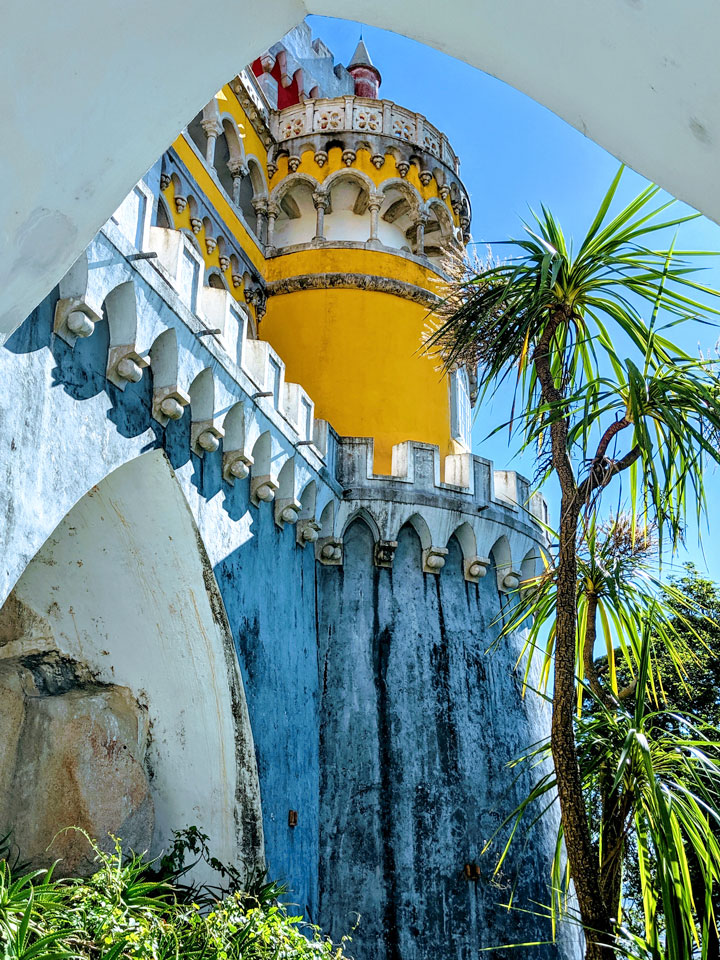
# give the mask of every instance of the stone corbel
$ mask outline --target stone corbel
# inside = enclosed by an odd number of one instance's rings
[[[275,499],[275,494],[279,487],[277,482],[271,475],[251,476],[250,491],[250,497],[251,501],[254,505],[259,507],[261,502],[270,502]]]
[[[397,162],[397,170],[399,174],[402,178],[406,177],[409,171],[410,167],[410,162],[403,160]]]
[[[301,163],[301,157],[296,155],[292,155],[288,157],[288,167],[290,172],[292,173],[296,172],[299,167]]]
[[[301,519],[297,521],[296,534],[297,543],[302,547],[309,543],[313,543],[317,541],[320,533],[321,527],[313,518],[308,519]]]
[[[419,177],[422,185],[426,187],[430,184],[433,176],[432,172],[428,170],[421,170]]]
[[[316,559],[326,565],[341,565],[343,561],[343,549],[342,540],[334,537],[325,537],[317,540],[316,545]]]
[[[328,156],[327,152],[323,151],[317,151],[314,155],[314,159],[317,165],[322,168],[328,160]]]
[[[391,568],[393,563],[396,549],[398,545],[398,541],[380,540],[375,544],[374,551],[374,562],[377,567]]]
[[[445,558],[448,552],[448,548],[441,548],[432,546],[423,550],[422,557],[422,564],[423,572],[438,575],[445,565]]]
[[[302,508],[301,502],[294,497],[288,498],[280,498],[275,501],[275,522],[282,530],[286,524],[295,525],[298,521],[299,513]]]
[[[193,421],[191,425],[191,434],[190,441],[192,451],[198,456],[203,457],[205,452],[212,453],[218,450],[220,442],[224,436],[224,430],[216,426],[212,420],[207,420],[203,421]]]
[[[510,571],[503,574],[500,570],[498,578],[500,582],[499,587],[502,592],[512,592],[518,589],[521,581],[521,573],[514,571]]]
[[[379,169],[384,165],[385,161],[385,155],[377,153],[371,157],[371,161],[376,168]]]
[[[109,350],[106,374],[107,379],[120,389],[124,390],[128,382],[135,383],[142,379],[143,370],[151,364],[149,358],[144,357],[137,352],[133,344],[112,346]]]
[[[78,338],[85,338],[92,335],[95,325],[102,318],[81,298],[73,297],[59,299],[55,307],[54,324],[53,332],[72,347]]]
[[[349,167],[355,162],[356,158],[356,152],[352,150],[348,149],[343,151],[342,156],[342,160],[345,165]]]
[[[169,420],[179,420],[183,415],[185,407],[190,404],[190,396],[176,385],[172,385],[154,389],[152,403],[152,417],[158,421],[162,426],[166,426]]]
[[[224,451],[223,456],[223,476],[226,481],[232,485],[235,481],[247,478],[254,461],[250,455],[238,450]]]
[[[182,214],[187,206],[187,197],[180,195],[175,195],[174,200],[176,208],[178,214]]]
[[[466,581],[474,583],[478,583],[481,578],[485,577],[492,562],[489,558],[474,556],[464,561],[464,576]]]

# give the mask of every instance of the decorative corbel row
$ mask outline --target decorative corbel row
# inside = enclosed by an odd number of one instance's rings
[[[302,506],[299,500],[293,497],[287,498],[278,498],[275,502],[275,522],[282,530],[288,524],[293,525],[297,523]]]
[[[251,501],[255,506],[259,506],[261,502],[269,502],[274,500],[276,491],[279,489],[279,483],[269,474],[256,477],[251,477],[250,486],[250,495]]]
[[[223,451],[223,476],[226,481],[233,485],[236,479],[241,480],[248,477],[254,461],[251,455],[245,453],[239,450]]]
[[[488,558],[478,556],[474,556],[464,561],[464,576],[466,581],[474,583],[478,583],[481,578],[485,577],[491,565],[492,561]]]
[[[298,520],[296,530],[296,539],[298,544],[303,547],[308,543],[313,543],[317,542],[321,527],[312,517],[308,519],[302,519]]]
[[[166,426],[169,420],[178,420],[183,416],[184,408],[190,404],[190,396],[176,384],[168,386],[156,388],[153,393],[152,406],[152,415],[162,426]]]
[[[101,318],[83,299],[76,297],[69,297],[58,300],[55,309],[53,332],[72,347],[78,338],[85,338],[91,336],[97,323]]]
[[[375,544],[374,553],[374,562],[376,566],[383,568],[391,568],[393,563],[394,558],[398,543],[397,541],[384,540],[380,540]]]
[[[316,547],[316,559],[325,565],[333,565],[338,566],[342,564],[343,558],[342,540],[335,537],[325,537],[317,540]]]
[[[219,447],[220,442],[224,436],[224,430],[216,425],[212,419],[200,421],[193,421],[191,425],[191,436],[190,440],[192,452],[203,458],[205,452],[211,453],[216,451]]]
[[[125,345],[117,345],[109,347],[106,375],[107,379],[120,389],[124,390],[128,383],[138,383],[142,377],[144,369],[150,365],[149,358],[138,353],[133,343]]]
[[[422,562],[423,572],[438,575],[445,565],[445,558],[448,553],[448,549],[439,547],[432,546],[423,550],[422,557]]]

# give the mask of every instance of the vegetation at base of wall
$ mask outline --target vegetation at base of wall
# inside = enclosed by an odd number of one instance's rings
[[[174,848],[160,861],[150,861],[139,855],[124,856],[120,840],[115,840],[113,851],[104,852],[92,841],[97,869],[89,878],[55,878],[52,871],[17,872],[10,859],[0,859],[0,960],[121,960],[310,960],[342,960],[348,937],[338,946],[322,935],[318,928],[294,916],[279,899],[284,889],[257,876],[248,877],[241,887],[239,872],[210,857],[206,837],[193,827],[176,834]],[[188,871],[201,860],[216,869],[224,886],[199,886],[188,880]],[[185,854],[195,854],[195,861],[185,864]]]
[[[684,321],[715,323],[720,315],[720,294],[693,279],[698,252],[657,247],[658,232],[675,231],[688,217],[667,216],[669,204],[656,201],[659,188],[650,185],[620,211],[611,213],[622,173],[620,168],[585,236],[575,248],[549,210],[543,207],[520,239],[509,240],[505,262],[487,261],[456,276],[428,344],[449,371],[459,365],[477,366],[481,398],[496,395],[505,384],[515,385],[508,427],[520,435],[523,448],[536,452],[538,482],[553,476],[561,495],[556,534],[551,529],[543,576],[522,585],[512,628],[529,627],[528,655],[542,660],[540,684],[552,689],[551,755],[555,773],[538,795],[545,810],[559,800],[561,826],[553,877],[556,888],[572,877],[589,960],[605,960],[628,955],[679,960],[708,956],[716,920],[713,900],[720,884],[718,734],[668,714],[662,720],[661,652],[681,679],[687,671],[688,638],[667,613],[671,591],[663,581],[662,547],[681,543],[689,511],[700,527],[707,516],[705,469],[720,464],[720,378],[716,362],[689,354],[670,338],[670,329]],[[630,825],[634,825],[643,887],[644,936],[627,933],[622,924],[622,865]],[[595,774],[602,807],[598,837],[588,803],[588,771]],[[595,731],[577,725],[586,701],[597,704]],[[598,673],[595,650],[604,639],[609,662],[605,676]],[[631,682],[621,685],[618,664],[624,664]],[[558,894],[552,910],[562,912],[566,901]],[[615,517],[602,504],[610,494]],[[566,850],[568,870],[559,869]],[[586,733],[595,745],[588,755]],[[624,503],[628,517],[616,515]],[[691,865],[699,882],[693,888]]]

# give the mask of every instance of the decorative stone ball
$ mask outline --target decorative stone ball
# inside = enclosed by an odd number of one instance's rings
[[[481,578],[485,576],[487,572],[486,566],[477,561],[470,564],[468,572],[470,576],[477,578]]]
[[[333,559],[335,554],[335,548],[332,544],[328,543],[323,546],[321,552],[321,556],[326,559]]]
[[[211,430],[204,430],[199,436],[197,442],[200,447],[207,452],[215,452],[219,446],[219,439]]]
[[[445,560],[443,556],[432,554],[427,559],[427,565],[430,569],[435,570],[439,570],[443,568],[445,564]]]
[[[245,479],[249,474],[249,467],[242,459],[238,458],[230,463],[229,472],[230,474],[237,479]]]
[[[503,585],[506,589],[511,590],[517,589],[519,585],[520,581],[519,577],[514,573],[507,573],[503,580]]]
[[[342,556],[342,551],[341,546],[338,545],[333,547],[332,558],[337,561],[340,561]]]
[[[139,381],[142,377],[142,369],[131,357],[124,357],[117,363],[117,372],[118,376],[125,380],[135,383]]]
[[[290,524],[294,524],[298,518],[298,514],[296,510],[291,506],[285,506],[281,512],[281,518],[283,522]]]
[[[90,336],[93,332],[94,328],[94,323],[83,311],[72,311],[69,315],[66,322],[67,327],[75,336],[83,338]]]
[[[256,497],[263,502],[268,502],[274,499],[274,489],[268,484],[264,482],[256,491]]]
[[[310,525],[306,525],[302,531],[302,537],[304,541],[309,542],[315,542],[318,538],[318,532],[316,528]]]
[[[182,417],[184,408],[174,397],[167,397],[160,403],[160,411],[171,420],[178,420]]]

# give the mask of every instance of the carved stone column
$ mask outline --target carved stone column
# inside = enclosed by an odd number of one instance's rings
[[[428,218],[426,214],[419,214],[417,222],[416,244],[417,248],[416,253],[420,256],[424,255],[425,226],[426,226]]]
[[[279,211],[277,207],[273,204],[269,204],[267,212],[267,227],[266,250],[267,254],[271,254],[275,251],[274,244],[274,230],[275,224]]]
[[[316,211],[316,234],[313,240],[318,243],[324,241],[324,217],[329,201],[327,195],[315,192],[313,194],[313,201]]]
[[[233,184],[232,195],[233,202],[236,206],[239,204],[240,190],[243,177],[247,176],[249,171],[247,166],[241,159],[230,159],[227,164],[228,169],[232,177]]]
[[[253,208],[256,214],[256,227],[255,231],[257,239],[261,243],[265,243],[265,226],[268,208],[268,201],[263,198],[259,198],[252,201]]]
[[[214,162],[215,150],[217,138],[222,132],[222,126],[219,120],[213,116],[202,120],[201,125],[207,137],[206,150],[206,160],[209,166],[213,166]]]
[[[371,197],[368,202],[368,208],[370,212],[370,235],[368,243],[372,245],[379,245],[378,235],[379,229],[379,213],[382,203],[381,198],[375,197]]]

